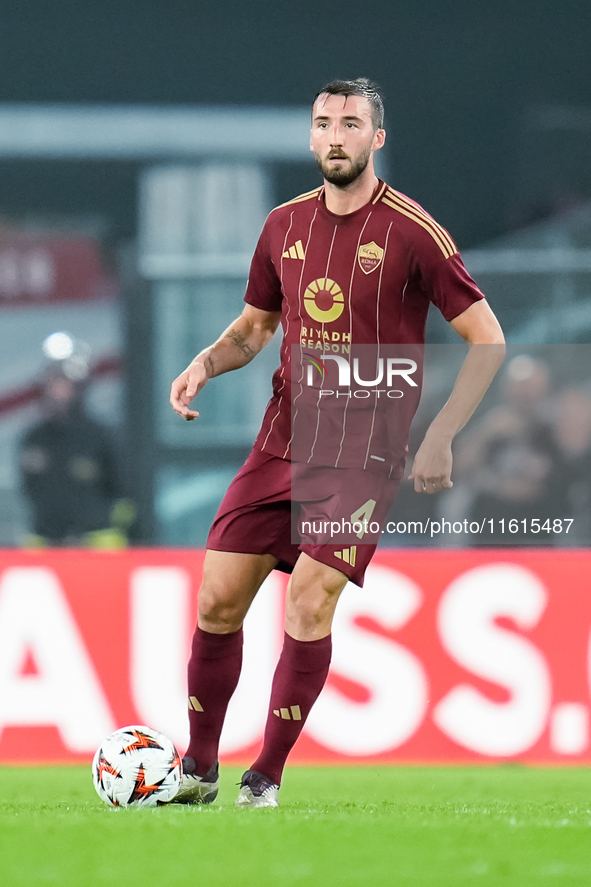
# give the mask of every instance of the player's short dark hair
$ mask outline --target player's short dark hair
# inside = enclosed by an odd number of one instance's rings
[[[360,96],[366,98],[370,103],[372,110],[371,114],[374,130],[383,128],[384,122],[384,107],[382,95],[378,86],[367,78],[358,78],[354,80],[344,80],[336,79],[330,82],[317,92],[314,98],[313,105],[321,94],[352,96]]]

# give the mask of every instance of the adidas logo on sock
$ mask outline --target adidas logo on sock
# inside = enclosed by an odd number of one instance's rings
[[[273,710],[274,715],[283,719],[290,720],[290,719],[297,720],[301,720],[302,718],[301,711],[299,705],[293,705],[289,708],[282,708],[278,710]]]
[[[203,712],[203,708],[195,696],[191,696],[188,700],[188,708],[196,712]]]

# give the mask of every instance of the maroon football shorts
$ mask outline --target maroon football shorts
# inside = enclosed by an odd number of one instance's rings
[[[391,479],[359,469],[340,469],[295,465],[279,457],[253,450],[228,489],[215,518],[208,537],[207,548],[219,551],[273,555],[278,561],[277,568],[291,573],[301,551],[317,561],[342,571],[354,584],[362,586],[365,572],[377,546],[387,514],[398,489],[400,478]]]

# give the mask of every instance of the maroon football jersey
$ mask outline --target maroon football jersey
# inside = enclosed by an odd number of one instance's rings
[[[318,396],[324,382],[320,378],[328,366],[336,373],[338,361],[324,360],[331,355],[352,363],[357,346],[388,346],[422,346],[429,304],[433,301],[448,322],[484,296],[464,267],[451,236],[419,205],[380,181],[369,203],[348,215],[336,215],[326,208],[322,186],[273,210],[266,221],[253,257],[245,301],[261,310],[282,312],[283,337],[280,366],[273,376],[273,391],[256,444],[259,449],[284,458],[338,467],[363,467],[396,476],[402,474],[410,421],[418,402],[417,392],[405,400],[404,414],[398,422],[385,397],[363,405],[351,396]],[[313,382],[314,392],[305,388],[314,356],[320,359],[318,378]],[[297,450],[293,448],[292,412],[298,418]],[[387,359],[383,359],[382,372],[385,380]],[[365,366],[365,380],[372,377]]]

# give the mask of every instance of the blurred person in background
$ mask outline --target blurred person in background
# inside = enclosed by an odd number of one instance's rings
[[[89,347],[65,333],[56,333],[46,339],[43,348],[48,361],[41,387],[41,419],[25,432],[19,447],[19,462],[22,487],[30,506],[33,530],[24,540],[25,545],[31,547],[78,545],[100,548],[121,548],[127,544],[127,530],[134,518],[134,505],[123,497],[115,449],[109,430],[86,412],[84,401],[89,375]]]
[[[548,415],[550,374],[546,363],[526,355],[518,355],[508,363],[504,373],[502,402],[490,410],[464,437],[456,453],[456,469],[459,477],[471,486],[470,520],[478,522],[483,530],[477,535],[470,535],[467,541],[474,545],[554,545],[560,540],[554,532],[532,530],[532,521],[547,522],[570,517],[568,498],[564,481],[564,460]],[[514,521],[515,533],[509,530],[509,521]]]
[[[554,435],[563,460],[563,469],[564,486],[570,510],[568,516],[573,518],[573,523],[568,535],[560,540],[561,544],[580,545],[588,545],[591,541],[591,398],[585,389],[575,387],[564,389],[557,398],[554,420]]]

